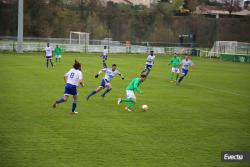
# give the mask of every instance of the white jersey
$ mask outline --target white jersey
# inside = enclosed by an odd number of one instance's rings
[[[103,56],[107,56],[108,53],[108,49],[104,49],[103,52]]]
[[[112,72],[112,68],[107,68],[102,70],[106,72],[104,79],[108,81],[109,82],[117,75],[121,73],[117,70],[113,71]]]
[[[148,55],[146,63],[148,65],[153,65],[154,63],[155,56],[153,55],[154,56]]]
[[[191,60],[189,58],[188,60],[184,59],[183,59],[181,63],[182,65],[182,69],[188,70],[190,66],[194,65],[193,64]]]
[[[69,70],[65,75],[67,78],[67,83],[73,85],[78,86],[79,82],[82,81],[83,77],[82,76],[82,72],[79,70],[77,70],[73,68]]]
[[[50,46],[45,48],[46,56],[47,57],[51,57],[52,56],[53,48]]]

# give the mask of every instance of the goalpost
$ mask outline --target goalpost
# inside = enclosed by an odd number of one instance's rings
[[[206,54],[203,55],[206,57],[216,57],[221,58],[221,59],[226,61],[241,62],[250,63],[250,43],[239,42],[235,41],[216,41],[210,51],[202,51]]]
[[[88,49],[89,43],[89,33],[83,32],[70,31],[70,41],[69,41],[71,45],[83,45],[84,47],[84,48],[85,53]]]

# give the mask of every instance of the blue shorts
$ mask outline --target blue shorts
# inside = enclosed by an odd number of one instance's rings
[[[182,73],[185,77],[188,73],[188,69],[183,69],[182,67]]]
[[[46,58],[47,60],[52,59],[52,56],[46,56]]]
[[[101,83],[99,87],[105,88],[108,83],[109,85],[109,81],[105,79],[102,79]]]
[[[150,65],[146,64],[146,69],[151,70],[152,69],[152,65]]]
[[[107,56],[103,55],[103,61],[106,61],[107,60]]]
[[[76,96],[78,94],[77,91],[77,86],[76,85],[72,85],[67,83],[65,86],[64,95],[71,95]]]

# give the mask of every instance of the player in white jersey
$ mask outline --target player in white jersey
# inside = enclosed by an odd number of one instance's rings
[[[182,68],[182,74],[180,78],[176,81],[176,84],[179,85],[180,83],[184,78],[185,77],[186,77],[188,73],[189,67],[194,66],[194,65],[189,56],[186,56],[185,59],[184,58],[181,62]]]
[[[103,68],[107,68],[107,64],[106,63],[108,55],[108,51],[107,46],[104,46],[103,54],[99,57],[102,57],[103,63]]]
[[[145,68],[142,72],[141,74],[145,74],[147,76],[151,70],[154,63],[155,58],[154,51],[150,51],[150,53],[147,58],[145,66]]]
[[[105,68],[99,71],[98,74],[95,75],[95,78],[98,78],[101,73],[104,72],[105,72],[105,76],[102,80],[100,86],[98,87],[93,91],[89,94],[87,95],[86,100],[89,100],[89,98],[100,91],[106,87],[106,90],[105,91],[101,96],[104,98],[107,93],[111,91],[112,87],[111,83],[110,83],[113,78],[117,75],[119,75],[122,79],[123,80],[124,80],[124,76],[117,70],[117,67],[115,63],[114,65],[113,63],[112,68]]]
[[[58,100],[53,104],[53,108],[56,108],[57,104],[61,103],[66,102],[70,94],[71,95],[73,96],[72,110],[72,114],[74,114],[79,113],[75,111],[77,104],[77,98],[78,94],[77,92],[77,88],[79,84],[83,87],[83,79],[81,69],[81,65],[76,59],[72,69],[69,70],[64,76],[64,80],[66,84],[65,87],[64,93],[64,97]]]
[[[45,47],[45,51],[46,55],[45,54],[46,62],[46,66],[48,69],[49,61],[50,61],[52,67],[54,67],[53,64],[52,60],[53,54],[52,55],[53,49],[50,45],[51,44],[47,43],[47,47]]]

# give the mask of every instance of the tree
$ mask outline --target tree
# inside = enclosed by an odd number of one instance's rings
[[[222,0],[222,7],[226,10],[228,11],[230,16],[232,15],[232,12],[239,11],[241,10],[240,3],[241,0]]]
[[[191,11],[195,11],[197,6],[201,4],[202,2],[199,0],[184,0],[184,6],[182,6],[186,9],[189,9]]]

